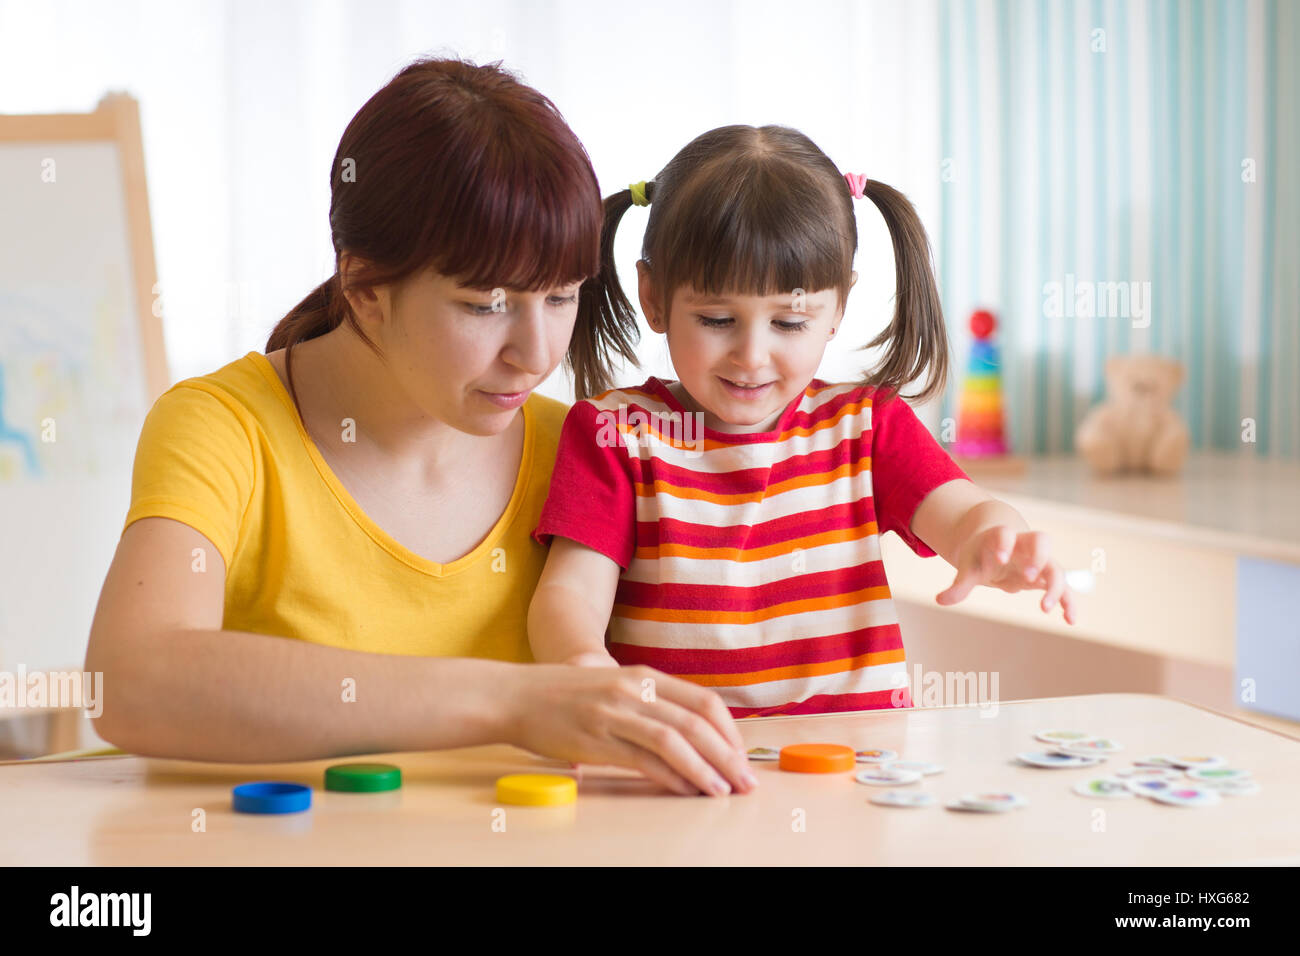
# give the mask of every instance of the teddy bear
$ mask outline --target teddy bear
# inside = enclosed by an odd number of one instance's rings
[[[1075,431],[1075,447],[1096,473],[1101,475],[1130,470],[1166,475],[1177,473],[1184,463],[1189,445],[1189,430],[1172,406],[1172,400],[1185,376],[1184,365],[1176,360],[1153,355],[1125,355],[1108,358],[1105,368],[1107,399],[1089,411]]]

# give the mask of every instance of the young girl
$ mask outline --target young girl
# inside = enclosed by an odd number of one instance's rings
[[[580,313],[608,316],[601,328],[627,327],[633,316],[611,260],[616,225],[631,203],[651,206],[638,272],[641,307],[652,330],[666,335],[679,381],[650,378],[640,386],[605,391],[576,403],[566,415],[549,495],[534,537],[553,543],[528,615],[529,638],[536,660],[594,665],[643,664],[716,690],[736,717],[910,706],[901,635],[880,555],[879,535],[893,529],[921,556],[941,555],[958,570],[938,603],[954,604],[979,583],[1007,590],[1042,589],[1044,612],[1060,601],[1068,622],[1074,621],[1073,597],[1042,533],[1032,533],[1017,512],[976,487],[927,432],[897,392],[929,368],[923,399],[944,388],[948,346],[924,231],[910,203],[890,186],[840,171],[805,135],[785,127],[726,126],[697,137],[655,179],[606,198],[601,271],[585,288]],[[843,315],[857,242],[853,199],[866,196],[882,211],[894,241],[898,294],[893,322],[867,347],[886,346],[880,364],[861,382],[832,384],[813,377]]]

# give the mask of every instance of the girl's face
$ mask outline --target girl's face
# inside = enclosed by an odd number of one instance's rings
[[[705,296],[686,286],[675,289],[668,312],[671,322],[656,307],[648,267],[641,261],[637,262],[641,304],[651,329],[667,335],[671,360],[686,396],[679,396],[688,411],[703,411],[705,427],[728,432],[755,432],[771,430],[784,410],[812,381],[843,312],[836,289],[804,294],[800,299],[791,294],[761,297],[752,295]]]
[[[458,285],[454,279],[426,271],[372,296],[360,295],[362,325],[384,355],[399,391],[405,393],[417,416],[437,419],[465,433],[488,436],[508,428],[529,393],[552,373],[565,356],[576,320],[578,283],[540,291],[478,290]]]

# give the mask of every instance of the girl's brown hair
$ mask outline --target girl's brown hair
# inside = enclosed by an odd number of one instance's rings
[[[296,401],[290,361],[294,344],[331,332],[345,320],[375,351],[344,296],[338,264],[345,251],[359,260],[350,285],[361,288],[397,283],[428,268],[470,287],[539,290],[585,280],[598,272],[602,215],[599,188],[589,157],[552,102],[496,64],[479,65],[455,59],[420,59],[405,67],[358,111],[342,135],[330,172],[330,223],[336,271],[278,322],[265,345],[267,353],[284,347],[290,390]],[[580,320],[564,364],[584,388],[594,375],[593,361],[608,363],[610,348],[631,359],[634,342],[619,321],[588,313]]]
[[[835,288],[842,306],[850,289],[857,234],[852,195],[843,174],[807,136],[789,127],[732,125],[713,129],[692,141],[645,187],[650,209],[641,255],[649,265],[657,301],[665,313],[675,290],[684,284],[703,294],[751,294],[764,296],[800,288],[812,291]],[[945,388],[949,364],[948,341],[926,233],[910,201],[882,182],[867,180],[863,190],[883,214],[892,238],[896,268],[896,305],[891,324],[862,349],[888,346],[883,356],[858,384],[876,386],[884,403],[929,369],[928,382],[916,397],[925,400]],[[619,282],[613,261],[614,234],[624,213],[633,203],[629,188],[605,198],[600,273],[585,285],[577,319],[580,326],[605,329],[634,327],[635,313]],[[608,368],[601,364],[598,379],[608,389]]]

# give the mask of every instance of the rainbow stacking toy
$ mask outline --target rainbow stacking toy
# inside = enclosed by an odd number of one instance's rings
[[[956,455],[970,459],[996,458],[1009,453],[1004,433],[1000,366],[997,346],[991,341],[996,324],[991,312],[980,310],[972,314],[969,326],[974,338],[970,351],[967,375],[963,383],[959,400],[957,436],[952,449]]]

